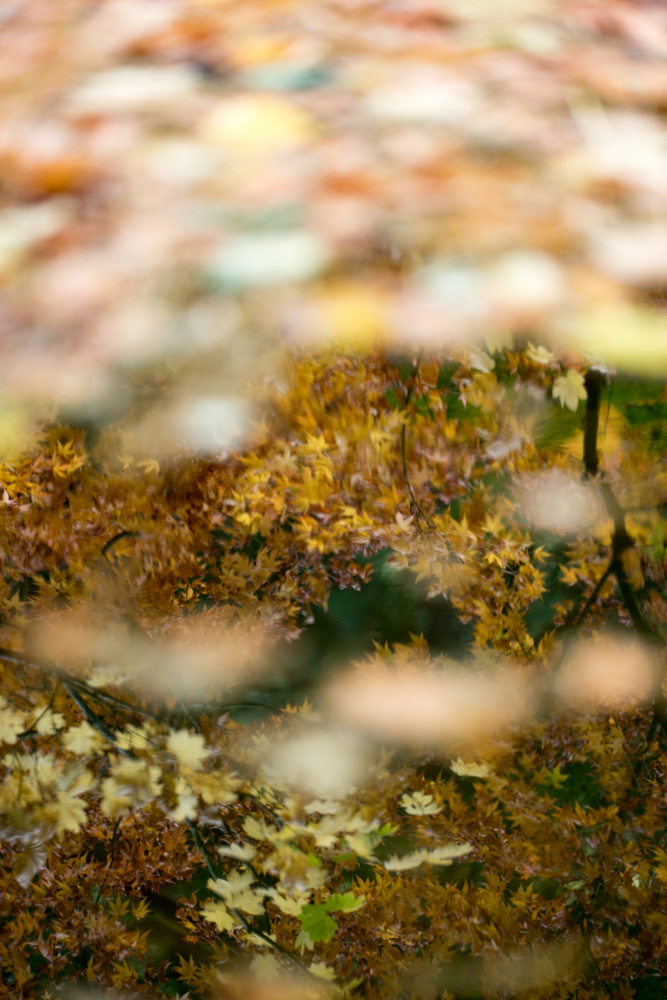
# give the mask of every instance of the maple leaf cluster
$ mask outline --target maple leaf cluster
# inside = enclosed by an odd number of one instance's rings
[[[667,15],[661,3],[624,0],[18,0],[0,8],[0,555],[0,1000],[57,1000],[95,995],[270,1000],[380,1000],[523,995],[532,999],[652,996],[667,983],[666,741],[667,533],[665,282],[667,278]],[[351,623],[338,647],[330,606],[352,592],[367,630],[355,646]],[[326,652],[304,683],[298,667],[320,643]],[[393,595],[377,628],[372,595]]]
[[[606,373],[531,342],[513,349],[424,356],[335,354],[297,359],[289,388],[267,387],[251,446],[215,460],[181,453],[161,465],[141,464],[119,449],[119,429],[111,425],[91,446],[81,429],[45,425],[29,450],[2,467],[6,493],[0,525],[4,562],[0,726],[2,745],[2,996],[32,998],[90,983],[138,996],[263,996],[283,989],[291,996],[495,995],[520,990],[532,997],[597,997],[604,981],[627,994],[646,974],[667,975],[664,959],[664,734],[667,730],[661,671],[667,618],[663,506],[665,463],[651,428],[665,404],[664,387]],[[298,643],[335,589],[358,588],[360,600],[382,553],[384,579],[412,579],[469,625],[470,645],[459,663],[431,649],[423,636],[382,644],[343,669],[327,672],[301,709],[261,702],[279,641]],[[243,722],[238,706],[264,704],[263,721]],[[586,393],[586,407],[570,408],[563,381]]]

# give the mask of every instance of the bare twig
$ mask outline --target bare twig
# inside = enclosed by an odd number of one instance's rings
[[[662,644],[662,638],[646,621],[637,601],[626,573],[622,560],[623,553],[634,545],[634,540],[627,530],[625,519],[625,513],[619,504],[609,484],[600,482],[599,492],[606,509],[614,524],[614,533],[612,537],[612,559],[610,565],[610,571],[616,576],[622,597],[635,629],[645,640],[654,645]]]

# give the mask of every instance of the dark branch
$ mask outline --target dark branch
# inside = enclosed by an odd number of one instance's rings
[[[591,596],[578,619],[579,625],[595,599],[604,580],[611,572],[616,577],[623,601],[637,635],[654,647],[664,647],[663,637],[647,622],[642,612],[623,564],[623,553],[634,546],[634,540],[627,529],[624,512],[608,482],[599,482],[598,490],[606,510],[614,525],[611,560],[607,571]],[[604,382],[604,373],[593,367],[585,375],[587,401],[584,436],[584,459],[585,475],[590,478],[598,475],[598,459],[597,446],[601,393]],[[667,703],[659,680],[653,703],[653,717],[647,736],[649,744],[659,727],[667,736]]]
[[[599,369],[591,368],[585,375],[584,382],[587,393],[587,401],[585,415],[584,438],[584,465],[587,476],[594,477],[598,471],[598,456],[597,449],[601,395],[602,390],[605,380],[605,376]]]
[[[585,604],[583,608],[571,625],[568,624],[568,627],[577,628],[581,626],[587,615],[597,599],[604,584],[613,571],[614,565],[612,560],[608,565]]]
[[[70,674],[65,670],[26,656],[22,653],[0,648],[0,659],[25,667],[36,670],[84,694],[90,700],[107,706],[120,712],[137,715],[157,721],[176,719],[186,714],[183,710],[170,711],[165,708],[161,711],[151,711],[134,703],[127,702],[105,692]],[[275,714],[283,714],[285,709],[256,702],[238,702],[228,703],[201,702],[190,705],[191,710],[200,709],[202,715],[223,714],[228,711],[244,708],[256,708]],[[35,734],[32,729],[23,734],[22,739]]]
[[[86,703],[73,686],[63,682],[63,686],[69,695],[82,712],[88,723],[98,730],[103,737],[120,753],[124,756],[129,757],[135,757],[130,751],[126,750],[118,745],[113,731],[106,724]]]
[[[162,716],[108,694],[71,675],[67,671],[14,651],[0,648],[0,659],[39,671],[44,674],[55,678],[62,683],[82,691],[93,701],[104,702],[118,710],[151,718],[157,721],[161,720]]]
[[[138,537],[138,532],[133,531],[123,530],[115,535],[105,543],[101,550],[101,554],[104,558],[114,545],[119,541],[125,538],[132,537]]]

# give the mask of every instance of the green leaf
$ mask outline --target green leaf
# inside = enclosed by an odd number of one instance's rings
[[[460,367],[459,362],[446,361],[441,365],[436,385],[436,390],[448,389],[452,387],[452,377]]]
[[[557,767],[550,771],[545,768],[541,771],[539,776],[543,784],[550,785],[557,790],[563,787],[568,778],[568,775],[561,773],[560,765],[557,765]]]
[[[435,415],[430,405],[428,397],[424,394],[424,395],[414,397],[414,405],[416,409],[422,417],[427,417],[431,420],[435,420]]]
[[[336,921],[329,915],[325,904],[305,904],[298,918],[304,931],[309,937],[312,942],[322,941],[326,942],[330,940],[337,929]]]
[[[376,836],[380,838],[391,835],[397,832],[399,828],[398,825],[394,825],[389,821],[375,831]]]
[[[398,356],[393,359],[393,362],[396,366],[398,370],[398,374],[401,381],[406,382],[415,375],[416,367],[412,358],[405,356]]]
[[[362,907],[365,902],[365,896],[356,897],[353,892],[349,891],[343,894],[333,894],[325,901],[324,905],[329,912],[335,911],[352,912]]]
[[[385,397],[393,409],[401,409],[404,404],[394,389],[390,389],[385,393]]]

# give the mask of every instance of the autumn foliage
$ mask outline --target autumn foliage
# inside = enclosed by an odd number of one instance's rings
[[[219,461],[182,457],[141,469],[114,449],[116,427],[89,448],[81,431],[61,426],[38,429],[33,447],[5,466],[3,621],[2,959],[4,995],[31,997],[85,982],[143,995],[425,995],[599,996],[605,982],[619,995],[664,970],[664,701],[661,690],[665,601],[663,465],[643,417],[665,406],[659,385],[619,379],[599,423],[590,402],[609,395],[604,374],[530,345],[492,355],[479,349],[453,359],[345,355],[297,360],[288,391],[272,391],[251,445]],[[376,553],[389,552],[383,576],[427,581],[429,600],[442,595],[473,631],[463,663],[430,653],[423,635],[376,649],[320,684],[313,704],[266,711],[264,721],[235,722],[235,707],[270,678],[272,648],[281,635],[294,640],[334,588],[365,588]],[[605,470],[595,474],[580,461],[586,446]]]
[[[0,1000],[157,997],[227,1000],[443,1000],[486,997],[578,998],[663,996],[667,982],[667,705],[664,691],[667,632],[667,315],[667,12],[657,0],[20,0],[0,8]]]

